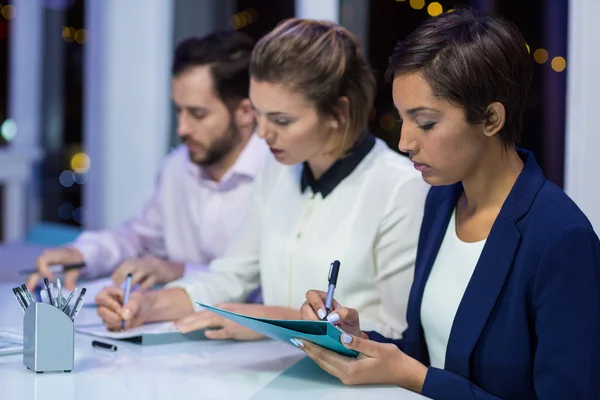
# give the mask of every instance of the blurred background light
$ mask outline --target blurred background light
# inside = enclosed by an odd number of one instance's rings
[[[429,15],[434,17],[439,15],[443,13],[443,9],[442,5],[438,2],[433,2],[428,5],[427,10]]]
[[[15,121],[11,119],[6,119],[0,126],[0,136],[2,136],[2,138],[8,142],[12,141],[16,136],[17,134],[17,126]]]
[[[566,59],[560,56],[557,56],[552,59],[551,64],[552,68],[557,72],[561,72],[565,70],[566,66]]]
[[[71,165],[71,169],[75,172],[79,173],[83,173],[87,172],[90,167],[90,160],[87,154],[82,152],[78,152],[72,157],[70,165]]]
[[[59,181],[62,186],[66,187],[70,187],[73,185],[74,181],[74,175],[72,171],[66,170],[59,175]]]
[[[63,203],[59,206],[58,211],[59,217],[65,220],[71,219],[75,210],[74,206],[70,203]]]
[[[87,40],[87,31],[84,29],[80,29],[75,32],[74,37],[75,41],[80,44],[84,44]]]
[[[548,59],[548,53],[546,49],[541,48],[535,50],[533,56],[534,60],[538,63],[541,64],[545,63]]]
[[[84,217],[84,211],[83,207],[78,207],[80,208],[75,209],[72,214],[73,219],[78,223],[83,225],[84,220],[83,215]]]
[[[6,19],[10,19],[14,18],[16,11],[14,6],[12,5],[6,5],[2,7],[1,12],[2,16]]]
[[[421,9],[425,6],[425,1],[423,0],[410,0],[410,6],[414,9],[420,10]]]

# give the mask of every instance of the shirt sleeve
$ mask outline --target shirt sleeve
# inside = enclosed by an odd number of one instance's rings
[[[96,231],[85,231],[70,245],[82,253],[86,266],[82,271],[84,277],[91,279],[109,275],[115,268],[128,259],[137,258],[145,254],[151,254],[157,257],[167,257],[163,234],[163,181],[165,170],[158,177],[154,193],[140,214],[122,225],[115,228]]]
[[[398,186],[390,198],[385,217],[381,223],[374,250],[377,272],[376,277],[381,295],[382,303],[380,309],[380,321],[387,321],[387,324],[366,324],[361,320],[361,325],[378,332],[384,336],[392,338],[400,338],[407,325],[406,318],[408,299],[414,276],[414,269],[420,228],[423,216],[425,201],[429,188],[420,176],[415,176]]]
[[[178,287],[184,289],[192,301],[197,312],[202,309],[197,303],[213,305],[223,302],[246,302],[252,293],[256,293],[260,285],[260,264],[259,260],[260,240],[264,200],[273,184],[271,177],[275,172],[275,166],[268,163],[257,177],[253,186],[250,206],[243,220],[222,257],[213,260],[209,265],[207,270],[198,271],[166,285],[166,287]]]

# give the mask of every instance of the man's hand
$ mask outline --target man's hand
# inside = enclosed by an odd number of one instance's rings
[[[62,247],[64,248],[49,249],[45,250],[38,258],[36,262],[37,273],[31,274],[27,280],[26,286],[31,291],[33,291],[41,278],[47,278],[54,281],[55,277],[49,266],[56,265],[80,264],[84,262],[83,255],[76,249],[72,247]],[[72,270],[64,272],[63,287],[71,291],[74,290],[79,274],[80,270]]]
[[[177,263],[151,256],[146,256],[141,258],[128,260],[121,264],[114,272],[111,277],[116,286],[120,286],[128,274],[132,273],[132,278],[131,282],[132,286],[139,284],[141,289],[150,289],[157,284],[165,284],[182,277],[184,272],[184,263]]]

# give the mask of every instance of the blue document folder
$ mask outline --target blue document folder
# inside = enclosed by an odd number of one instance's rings
[[[296,337],[328,349],[345,356],[356,357],[359,353],[353,350],[347,348],[341,344],[340,339],[342,331],[332,324],[326,321],[282,320],[276,320],[257,318],[241,315],[218,308],[199,303],[198,304],[202,307],[223,317],[264,335],[273,339],[278,340],[292,344],[289,340]]]

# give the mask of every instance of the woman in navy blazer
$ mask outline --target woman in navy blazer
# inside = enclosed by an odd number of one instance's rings
[[[295,342],[324,369],[348,384],[394,384],[436,399],[600,399],[600,243],[589,221],[565,193],[546,179],[531,153],[516,148],[525,101],[531,78],[531,61],[523,37],[511,23],[470,9],[462,9],[430,19],[403,41],[390,59],[388,78],[393,80],[393,99],[403,122],[399,148],[408,153],[424,180],[433,185],[427,200],[420,235],[415,274],[408,307],[408,327],[401,340],[390,340],[374,332],[360,332],[358,312],[335,303],[327,319],[345,331],[341,342],[362,354],[354,360],[301,340]],[[302,308],[303,319],[322,319],[325,315],[324,292],[310,291]],[[444,311],[454,300],[456,307],[449,313]],[[442,321],[448,321],[446,332]]]

